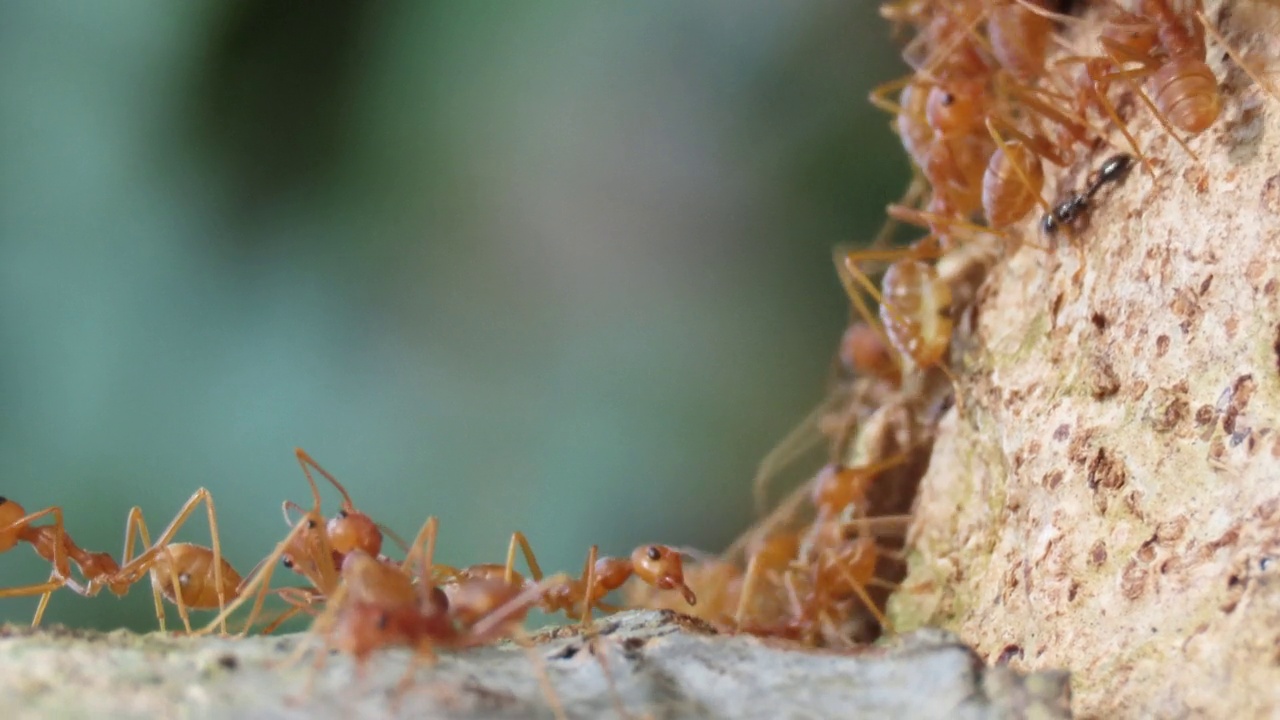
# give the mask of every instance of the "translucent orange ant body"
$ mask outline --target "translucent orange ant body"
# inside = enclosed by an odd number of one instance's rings
[[[72,579],[69,560],[77,563],[84,574],[86,565],[90,567],[89,573],[100,575],[114,573],[118,568],[110,557],[105,557],[111,566],[100,569],[94,567],[100,560],[76,546],[66,534],[61,508],[55,506],[28,514],[18,503],[0,496],[0,553],[7,552],[22,542],[29,543],[38,555],[52,565],[51,578],[46,582],[0,590],[0,597],[15,597],[46,594],[65,586],[80,594],[85,594],[84,588]],[[53,523],[48,525],[34,525],[35,521],[51,516]],[[38,615],[34,624],[40,623]]]
[[[221,554],[216,515],[211,495],[202,487],[191,497],[156,541],[152,545],[140,508],[134,507],[129,513],[122,561],[118,563],[107,553],[87,552],[74,543],[65,531],[60,508],[52,507],[29,515],[15,502],[0,497],[0,548],[9,549],[21,540],[32,544],[37,553],[53,564],[53,572],[46,583],[0,591],[0,597],[42,594],[33,623],[39,625],[53,592],[64,586],[86,597],[96,596],[104,587],[120,597],[126,594],[130,587],[149,575],[152,582],[156,613],[162,631],[167,627],[162,597],[176,605],[187,632],[191,630],[188,609],[209,609],[225,607],[228,599],[235,598],[242,582],[240,576]],[[201,503],[206,505],[213,542],[211,547],[172,541],[178,530]],[[83,585],[71,579],[68,560],[76,564],[85,580]],[[47,515],[55,518],[52,525],[35,526],[31,523]],[[145,549],[134,557],[135,537],[140,538]]]
[[[344,486],[301,448],[295,448],[296,457],[312,492],[313,506],[308,511],[292,501],[284,501],[282,508],[290,531],[273,552],[260,562],[251,580],[247,581],[234,602],[224,608],[217,621],[222,622],[252,597],[254,602],[242,631],[247,633],[260,614],[267,595],[273,594],[293,606],[262,629],[264,633],[269,633],[300,612],[315,612],[311,609],[332,595],[340,583],[340,571],[345,556],[358,551],[389,563],[381,554],[384,531],[371,517],[356,508]],[[313,468],[332,484],[342,496],[341,509],[328,521],[322,515],[319,489],[312,474]],[[269,590],[277,560],[285,567],[304,577],[311,584],[310,588],[288,587]],[[298,511],[302,515],[295,524],[290,511]]]
[[[689,606],[697,605],[697,596],[684,580],[682,554],[668,546],[652,544],[637,547],[628,558],[599,557],[598,546],[591,546],[581,577],[552,585],[537,601],[538,607],[549,614],[564,613],[588,624],[594,608],[615,612],[618,608],[603,603],[604,597],[621,587],[633,576],[659,591],[677,590]],[[459,583],[494,577],[524,587],[543,582],[543,573],[527,538],[517,530],[510,538],[506,564],[480,564],[457,570],[445,570],[446,580],[442,587],[447,595],[457,591]],[[514,570],[517,549],[522,553],[533,579],[527,581]]]
[[[1009,0],[1005,2],[994,2],[988,10],[987,35],[993,54],[1001,66],[1022,82],[1032,82],[1045,72],[1049,42],[1054,28],[1052,20],[1029,9],[1027,5],[1048,10],[1043,0],[1018,2]]]
[[[457,580],[458,590],[451,597],[434,584],[433,558],[438,523],[433,516],[425,523],[402,566],[392,565],[357,548],[342,558],[341,581],[325,610],[313,623],[313,630],[324,636],[326,648],[335,648],[354,657],[358,673],[362,674],[369,657],[380,648],[403,646],[414,650],[413,660],[399,684],[398,693],[407,689],[420,662],[435,663],[437,649],[468,649],[506,638],[523,639],[522,622],[541,596],[568,579],[561,574],[529,586],[492,577]],[[557,717],[565,717],[563,708],[546,675],[542,659],[530,648],[544,691]],[[326,661],[326,651],[316,655],[316,670]],[[417,578],[409,572],[420,561]]]
[[[865,322],[854,322],[849,325],[842,336],[838,351],[838,356],[842,366],[849,373],[862,376],[876,377],[896,386],[901,380],[901,371],[892,353],[891,347],[886,345],[880,334]]]

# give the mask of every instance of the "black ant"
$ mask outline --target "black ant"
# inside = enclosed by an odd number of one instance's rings
[[[1119,181],[1126,175],[1133,163],[1133,157],[1124,153],[1108,158],[1099,169],[1094,179],[1084,191],[1061,202],[1043,217],[1041,225],[1044,234],[1053,235],[1063,225],[1073,224],[1087,212],[1093,198],[1106,184]]]

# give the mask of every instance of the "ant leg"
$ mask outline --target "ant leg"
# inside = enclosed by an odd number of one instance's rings
[[[435,547],[438,531],[438,517],[430,516],[424,523],[410,545],[410,549],[400,569],[406,573],[410,572],[415,561],[419,562],[424,581],[429,581],[434,560]]]
[[[894,219],[931,230],[933,225],[940,225],[952,229],[959,229],[975,235],[994,235],[1001,236],[1005,234],[998,229],[966,221],[959,218],[894,204],[886,206],[886,214]],[[925,257],[940,257],[941,251],[927,253],[920,249],[906,252],[918,259]],[[874,258],[867,257],[871,254],[855,250],[852,254],[858,256],[859,262]]]
[[[920,169],[911,163],[912,178],[905,192],[894,204],[901,207],[918,208],[929,186]],[[888,217],[872,240],[866,247],[870,250],[882,250],[888,248],[899,223],[897,219]]]
[[[52,572],[48,581],[43,586],[51,586],[42,594],[32,621],[31,628],[39,627],[53,593],[57,589],[62,586],[62,582],[56,582],[56,572]]]
[[[300,448],[295,448],[295,454],[312,488],[316,503],[317,512],[320,505],[318,489],[307,467],[313,468],[332,484],[342,496],[344,509],[349,511],[355,508],[345,487],[330,473],[321,466],[304,450]]]
[[[1128,84],[1141,101],[1150,109],[1158,123],[1182,148],[1195,162],[1200,162],[1199,158],[1189,147],[1138,83],[1138,79],[1152,75],[1159,68],[1150,57],[1135,52],[1114,40],[1104,37],[1099,40],[1114,63],[1135,62],[1141,66],[1130,70],[1119,70],[1103,75],[1098,79],[1105,83],[1118,79]]]
[[[43,595],[50,594],[54,591],[63,587],[66,583],[61,579],[51,575],[51,579],[46,582],[9,588],[0,589],[0,598],[17,597],[24,597],[36,595]]]
[[[407,554],[409,549],[409,544],[397,533],[388,526],[380,523],[376,526],[384,535],[389,538],[400,548],[403,553]]]
[[[1123,136],[1135,155],[1142,161],[1150,176],[1154,179],[1157,175],[1151,162],[1142,151],[1112,102],[1106,97],[1106,90],[1109,85],[1105,79],[1105,75],[1100,75],[1095,67],[1095,61],[1100,59],[1084,56],[1066,56],[1052,63],[1055,68],[1064,65],[1074,64],[1083,65],[1085,74],[1089,79],[1089,87],[1092,96],[1102,110],[1112,121]]]
[[[841,567],[840,570],[846,581],[850,582],[854,591],[867,609],[886,632],[891,633],[895,632],[892,622],[887,617],[876,605],[867,592],[863,584],[856,581],[846,568]]]
[[[762,516],[767,513],[768,487],[772,479],[779,471],[807,453],[820,443],[822,436],[815,432],[819,420],[826,414],[830,400],[823,400],[780,441],[768,452],[760,462],[753,480],[753,493],[757,514]]]
[[[753,555],[749,560],[744,578],[743,584],[739,592],[739,596],[734,615],[734,628],[739,630],[743,627],[747,614],[749,598],[754,595],[760,573],[758,557]]]
[[[583,577],[584,590],[583,607],[581,618],[581,625],[588,628],[592,623],[592,611],[596,582],[596,564],[598,557],[598,545],[592,545],[589,551]]]
[[[206,488],[199,488],[183,506],[154,544],[120,569],[120,577],[130,578],[130,582],[136,582],[142,573],[153,570],[159,552],[166,552],[178,530],[183,526],[198,505],[203,503],[206,507],[212,542],[214,580],[221,610],[225,609],[226,601],[223,589],[222,558],[215,508],[211,495]],[[177,571],[170,562],[170,573],[177,605],[189,635],[191,631]],[[222,634],[225,634],[225,618],[221,625]],[[140,512],[136,517],[141,521]]]
[[[323,598],[313,589],[293,587],[279,588],[274,593],[291,607],[262,628],[259,635],[269,635],[286,622],[299,614],[304,612],[314,616],[319,614],[312,609],[312,605]]]
[[[894,116],[906,113],[905,109],[895,102],[886,98],[889,93],[901,90],[912,83],[916,78],[916,74],[911,74],[877,85],[870,93],[868,99],[873,106]]]
[[[1276,100],[1280,100],[1280,92],[1274,88],[1248,63],[1244,59],[1209,20],[1201,8],[1196,10],[1196,16],[1208,34],[1212,36],[1224,49],[1232,59],[1262,90],[1266,94]]]
[[[272,553],[258,563],[256,571],[252,573],[243,581],[238,589],[237,598],[227,605],[209,625],[193,634],[198,635],[208,634],[216,626],[220,626],[233,613],[252,598],[254,602],[246,628],[250,627],[259,614],[269,590],[270,581],[277,563],[294,540],[305,530],[313,530],[305,519],[294,525],[284,539],[278,543]]]
[[[323,668],[327,658],[335,646],[332,626],[342,602],[345,598],[347,587],[343,583],[335,592],[327,604],[325,609],[312,624],[311,631],[322,634],[323,644],[316,652],[316,656],[303,691],[303,697],[308,698],[313,695],[316,677]],[[277,664],[272,666],[276,669],[288,668],[298,663],[309,650],[307,642],[299,642],[291,653]],[[357,675],[363,677],[365,666],[363,661],[357,659]]]
[[[523,555],[534,582],[543,580],[543,573],[531,547],[525,535],[519,531],[512,533],[510,540],[504,574],[504,582],[511,583],[514,579],[514,567],[516,550],[518,546]]]
[[[215,506],[211,495],[206,494],[207,519],[210,531],[213,556],[215,585],[219,604],[219,612],[226,608],[227,600],[225,596],[223,570],[223,559]],[[226,635],[225,619],[220,626],[220,634]],[[185,616],[184,621],[187,625],[187,631],[190,635],[191,629]],[[185,607],[179,602],[180,613],[185,613]],[[180,600],[181,593],[177,593]]]
[[[730,559],[745,551],[748,544],[755,539],[769,534],[779,526],[789,522],[795,515],[797,511],[809,501],[816,478],[815,476],[796,488],[766,517],[761,519],[741,534],[721,555],[721,559]]]
[[[126,523],[124,548],[122,552],[121,567],[127,567],[136,559],[134,555],[134,545],[135,535],[141,540],[142,548],[150,548],[152,544],[140,507],[136,506],[129,511]],[[154,572],[152,578],[152,595],[160,632],[166,632],[166,613],[159,583],[155,581]],[[176,594],[180,595],[180,586],[177,576],[172,576],[171,581]],[[186,632],[191,633],[190,626]]]

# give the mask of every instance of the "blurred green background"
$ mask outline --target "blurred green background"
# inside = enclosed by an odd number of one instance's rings
[[[820,398],[847,311],[829,259],[832,245],[870,237],[906,183],[906,160],[886,121],[865,102],[868,89],[899,72],[875,3],[854,0],[581,2],[399,2],[308,5],[309,11],[270,2],[12,2],[0,10],[0,492],[32,510],[61,504],[73,539],[91,549],[119,552],[127,511],[138,504],[156,532],[200,485],[213,491],[230,562],[245,572],[285,534],[280,501],[309,499],[291,449],[301,445],[346,483],[360,508],[409,536],[430,513],[442,517],[442,562],[501,561],[510,531],[524,529],[548,568],[577,570],[591,542],[616,555],[649,540],[719,551],[752,520],[750,479],[761,456]],[[124,600],[57,593],[47,619],[81,627],[150,629],[155,625],[145,581]],[[25,544],[0,558],[0,587],[43,581],[49,570]],[[0,621],[29,622],[35,598],[0,600]],[[180,537],[208,543],[200,514]]]

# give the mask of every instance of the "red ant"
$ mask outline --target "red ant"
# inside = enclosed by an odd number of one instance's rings
[[[615,613],[619,608],[602,603],[604,597],[624,584],[633,575],[646,584],[659,590],[678,590],[689,607],[697,604],[697,596],[684,581],[682,554],[665,545],[643,545],[635,549],[629,558],[598,557],[598,545],[590,548],[581,578],[556,584],[538,599],[537,605],[545,612],[552,614],[559,612],[578,616],[584,625],[589,623],[593,608]],[[481,564],[457,570],[448,568],[444,574],[449,578],[442,587],[453,603],[453,593],[461,591],[469,581],[500,578],[504,582],[524,586],[543,583],[543,573],[532,549],[523,533],[517,531],[511,536],[505,565]],[[517,548],[522,553],[533,580],[527,583],[514,569]]]
[[[253,596],[254,602],[242,631],[247,634],[259,615],[268,594],[274,594],[293,606],[262,629],[267,635],[289,619],[331,596],[340,583],[340,569],[346,556],[357,551],[389,563],[380,553],[385,529],[366,514],[356,509],[345,487],[301,448],[295,448],[295,454],[313,495],[313,507],[308,511],[292,501],[284,501],[282,510],[291,530],[270,555],[263,559],[237,599],[223,610],[217,621],[222,622]],[[333,518],[326,521],[322,515],[319,489],[311,472],[313,468],[336,488],[342,497],[342,506]],[[269,584],[277,562],[308,579],[311,588],[288,587],[269,591]],[[295,524],[290,514],[291,510],[302,512],[301,517]]]
[[[561,574],[530,585],[489,577],[459,581],[461,590],[450,597],[434,585],[433,557],[438,523],[433,516],[423,525],[402,567],[392,566],[356,548],[343,559],[340,583],[322,614],[315,621],[312,629],[325,637],[325,646],[352,655],[360,675],[370,655],[377,649],[402,645],[414,649],[413,661],[398,685],[400,693],[406,690],[421,662],[435,663],[435,649],[468,649],[513,636],[529,651],[538,670],[540,683],[557,717],[565,717],[563,708],[549,680],[543,662],[522,634],[521,623],[541,597],[569,579]],[[321,668],[328,654],[322,651],[316,656],[315,671]],[[415,579],[408,571],[419,560],[419,572]]]
[[[53,592],[64,586],[86,597],[96,596],[104,587],[121,597],[145,575],[150,574],[157,617],[162,631],[167,628],[162,596],[176,605],[187,632],[191,631],[188,608],[209,609],[226,607],[227,598],[235,598],[241,590],[241,577],[222,556],[215,510],[211,495],[202,487],[184,505],[152,545],[140,508],[131,508],[126,525],[126,541],[121,563],[117,563],[106,553],[86,552],[76,545],[65,532],[60,508],[54,507],[27,515],[17,503],[0,498],[0,519],[8,521],[0,533],[0,546],[7,550],[19,541],[30,542],[38,553],[54,565],[53,572],[46,583],[0,591],[0,597],[42,594],[32,625],[39,625]],[[213,547],[171,542],[178,531],[200,503],[206,504]],[[86,584],[82,585],[71,579],[68,558],[79,567]],[[54,516],[54,525],[36,526],[32,522],[47,515]],[[134,557],[135,533],[146,549]]]

